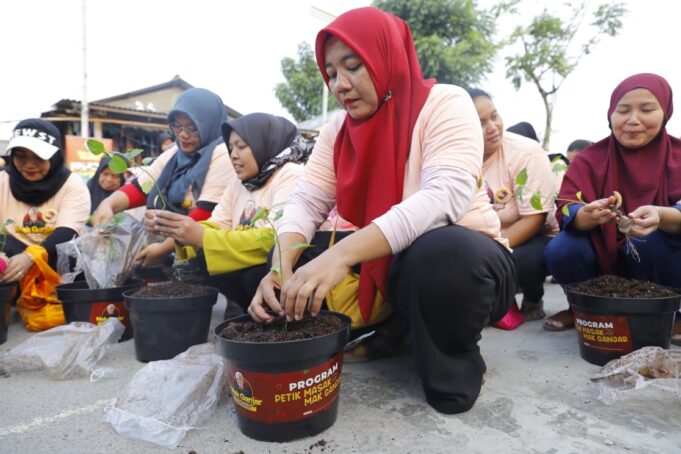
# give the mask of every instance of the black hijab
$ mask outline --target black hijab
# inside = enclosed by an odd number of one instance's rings
[[[87,185],[90,193],[91,201],[91,214],[94,212],[101,202],[116,190],[111,191],[103,189],[99,183],[99,179],[102,171],[107,167],[111,159],[110,157],[105,157],[101,160],[97,170],[93,177],[88,180]],[[125,178],[123,172],[122,174],[117,175],[120,180],[120,186],[125,185]]]
[[[276,170],[288,162],[305,163],[312,150],[314,143],[307,141],[299,135],[296,126],[285,118],[263,113],[252,113],[227,122],[222,125],[222,133],[224,141],[229,146],[229,140],[232,130],[236,131],[243,140],[247,143],[251,150],[258,166],[259,174],[241,183],[250,191],[253,191],[263,186]]]
[[[538,137],[534,128],[530,123],[526,122],[521,122],[507,128],[507,131],[515,133],[534,140],[539,142]]]
[[[63,139],[59,130],[51,123],[41,119],[29,119],[19,122],[13,131],[13,139],[19,136],[27,137],[26,131],[34,131],[33,138],[40,141],[39,137],[51,137],[55,139],[54,145],[59,149],[49,158],[50,168],[46,176],[41,181],[27,181],[16,168],[13,161],[14,148],[20,147],[31,149],[29,145],[19,145],[15,146],[10,142],[12,148],[7,168],[11,193],[15,199],[33,206],[40,206],[55,195],[62,187],[72,173],[65,167]]]

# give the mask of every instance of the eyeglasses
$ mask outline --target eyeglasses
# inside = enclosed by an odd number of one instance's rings
[[[174,123],[170,125],[171,130],[172,130],[176,137],[183,131],[189,135],[190,136],[198,135],[199,134],[199,130],[193,125],[186,125],[184,126],[177,123]]]

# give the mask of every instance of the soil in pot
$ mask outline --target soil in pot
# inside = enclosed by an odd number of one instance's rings
[[[233,318],[218,325],[214,331],[220,353],[227,359],[227,372],[238,424],[242,433],[257,440],[281,442],[314,435],[330,427],[336,421],[341,379],[343,349],[348,340],[351,321],[347,316],[339,313],[323,311],[316,317],[285,323],[283,317],[269,325],[255,323],[248,315]]]
[[[669,349],[675,313],[681,304],[681,295],[671,289],[648,282],[627,279],[610,275],[606,275],[575,284],[566,286],[566,292],[574,314],[575,324],[579,337],[580,353],[583,359],[593,364],[602,365],[625,354],[646,346],[658,346]]]
[[[125,304],[129,311],[134,332],[136,358],[143,362],[170,359],[192,346],[206,342],[208,334],[213,305],[217,302],[218,290],[210,287],[192,285],[176,281],[170,281],[153,286],[143,287],[137,290],[123,293]]]

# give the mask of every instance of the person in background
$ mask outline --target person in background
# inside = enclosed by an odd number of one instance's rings
[[[656,74],[645,73],[632,76],[622,81],[613,91],[607,113],[611,135],[580,152],[568,168],[560,192],[556,217],[564,230],[548,244],[545,253],[548,267],[552,275],[563,285],[578,282],[604,274],[615,274],[625,277],[641,279],[676,288],[681,288],[681,207],[681,140],[668,135],[666,126],[673,112],[672,89],[665,79]],[[629,231],[631,242],[637,250],[640,261],[629,255],[625,237],[616,224],[620,218],[612,209],[616,202],[615,191],[621,194],[621,212],[634,222]],[[569,308],[548,318],[544,327],[550,331],[559,331],[574,327],[573,312]],[[585,203],[574,203],[578,191]],[[562,207],[567,207],[568,215],[563,214]],[[678,334],[671,341],[681,341]],[[675,331],[680,332],[677,320]]]
[[[272,254],[272,265],[281,269],[285,282],[272,270],[262,280],[248,310],[255,321],[268,323],[278,316],[300,320],[305,312],[317,316],[325,298],[349,273],[353,266],[361,264],[357,294],[361,320],[369,325],[378,300],[386,299],[395,311],[385,322],[394,329],[389,333],[376,326],[376,333],[357,345],[371,358],[376,358],[399,346],[409,336],[427,402],[441,413],[460,413],[472,408],[479,394],[486,368],[478,344],[484,326],[499,319],[507,312],[513,297],[516,279],[513,260],[500,235],[499,221],[480,188],[483,141],[474,106],[463,89],[423,79],[409,27],[403,20],[371,6],[346,12],[317,34],[316,56],[319,69],[333,96],[345,108],[326,124],[278,226],[281,250]],[[321,243],[316,257],[303,264],[302,249],[291,247],[298,242],[309,243],[336,203],[340,215],[359,228],[323,250]],[[275,288],[281,288],[281,301],[275,295]],[[355,356],[357,349],[345,354]]]
[[[86,186],[79,176],[65,168],[63,139],[57,127],[43,119],[27,119],[17,123],[5,153],[9,155],[7,171],[0,173],[0,225],[5,226],[7,234],[1,240],[4,244],[4,253],[9,258],[5,272],[0,275],[0,285],[15,282],[20,284],[21,294],[17,302],[19,313],[27,328],[32,331],[47,329],[64,323],[63,311],[56,297],[55,286],[59,284],[59,277],[55,271],[57,258],[57,245],[70,240],[81,233],[90,212],[90,196]]]
[[[175,144],[175,139],[170,132],[163,132],[158,135],[157,139],[157,143],[161,153],[164,152],[170,148]]]
[[[555,208],[553,197],[555,190],[555,180],[544,150],[537,142],[514,133],[503,130],[503,120],[489,94],[480,89],[472,88],[467,91],[474,101],[482,129],[484,140],[483,174],[491,203],[500,218],[503,236],[507,238],[513,251],[519,282],[523,295],[521,310],[526,320],[542,319],[545,315],[543,309],[544,282],[547,274],[544,258],[544,249],[550,238],[558,233],[558,226],[553,215]],[[518,198],[516,178],[524,170],[527,174],[526,190]],[[539,208],[532,203],[533,193],[539,193],[541,198]]]
[[[221,134],[221,124],[227,119],[226,110],[219,96],[203,88],[191,88],[180,95],[168,116],[168,123],[177,140],[176,146],[161,154],[147,169],[149,176],[145,173],[138,176],[133,182],[122,187],[100,203],[93,215],[93,225],[98,225],[111,219],[115,213],[131,208],[146,205],[148,210],[161,209],[188,216],[197,221],[208,219],[225,191],[235,177],[234,170],[229,161],[229,155]],[[160,243],[153,243],[143,250],[138,257],[143,266],[150,266],[160,262],[174,250],[175,244],[171,237]],[[150,185],[148,196],[142,188]]]
[[[198,223],[190,217],[171,212],[154,210],[146,215],[145,224],[150,232],[163,234],[174,239],[179,249],[177,256],[183,261],[191,259],[201,261],[199,265],[211,275],[208,284],[218,287],[229,299],[226,316],[240,312],[233,310],[239,307],[246,310],[252,299],[259,282],[269,270],[266,266],[267,255],[273,245],[273,240],[263,241],[263,237],[273,235],[268,225],[262,220],[251,226],[254,217],[258,209],[283,209],[303,171],[303,166],[312,151],[313,142],[306,141],[298,132],[296,126],[284,118],[264,113],[253,113],[225,123],[222,128],[223,138],[228,147],[237,178],[226,190],[208,221]]]
[[[539,143],[539,140],[536,132],[533,126],[528,122],[521,122],[507,128],[506,131],[514,133],[533,140]]]
[[[115,191],[125,184],[125,178],[123,174],[115,174],[108,166],[111,158],[105,157],[101,160],[96,172],[93,177],[88,180],[87,185],[90,195],[91,205],[90,209],[92,214],[101,202]]]
[[[577,139],[570,143],[567,149],[567,157],[570,163],[576,157],[579,152],[592,145],[593,141],[581,139]]]

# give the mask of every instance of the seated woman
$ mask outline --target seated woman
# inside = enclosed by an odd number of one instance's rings
[[[681,212],[681,140],[668,135],[665,127],[673,111],[671,88],[665,79],[655,74],[638,74],[625,79],[613,90],[608,111],[608,117],[611,134],[606,138],[581,151],[574,159],[565,175],[559,197],[557,217],[564,230],[546,247],[545,254],[549,271],[562,285],[578,282],[604,274],[615,274],[625,277],[642,279],[681,289]],[[619,191],[622,199],[621,211],[634,222],[629,233],[640,258],[639,262],[626,252],[625,236],[617,228],[618,216],[610,209],[615,203],[614,191]],[[544,327],[552,332],[574,327],[573,313],[568,309],[548,318]],[[579,191],[586,204],[572,203]],[[561,208],[567,204],[569,215],[564,215]]]
[[[219,96],[203,88],[191,88],[180,95],[168,116],[169,125],[176,138],[177,145],[163,153],[148,167],[148,171],[103,200],[93,215],[92,224],[98,225],[110,220],[115,213],[131,208],[146,205],[148,209],[163,209],[189,216],[196,221],[208,219],[227,187],[235,177],[220,130],[222,123],[227,119],[226,110]],[[160,263],[174,248],[174,242],[171,237],[160,243],[153,243],[143,250],[138,257],[142,262],[142,267]],[[151,186],[148,194],[142,189]]]
[[[26,327],[33,331],[47,329],[64,323],[63,311],[56,297],[55,286],[59,284],[59,277],[54,270],[57,257],[56,246],[71,239],[80,233],[90,212],[90,196],[86,186],[79,176],[70,172],[64,165],[64,151],[61,133],[52,123],[39,119],[27,119],[18,123],[14,130],[6,152],[9,156],[7,171],[0,173],[0,226],[5,225],[7,236],[0,235],[0,245],[4,244],[4,252],[9,258],[5,272],[0,275],[0,285],[15,282],[20,283],[21,294],[17,302],[17,307]]]
[[[475,104],[483,131],[484,142],[483,173],[491,203],[500,218],[503,236],[507,238],[512,249],[519,281],[523,294],[521,310],[527,320],[542,319],[545,315],[543,308],[544,283],[547,272],[544,260],[544,249],[550,238],[558,233],[558,227],[554,216],[555,206],[553,199],[556,188],[556,180],[546,156],[546,151],[535,141],[503,129],[503,121],[489,94],[479,89],[469,89],[468,91]],[[522,196],[517,195],[516,177],[525,169],[528,176]],[[540,193],[540,207],[533,204],[531,198],[534,193]]]
[[[108,164],[112,158],[105,157],[101,160],[96,172],[93,177],[88,180],[87,185],[90,195],[91,204],[90,208],[91,214],[95,211],[101,202],[115,191],[125,184],[125,178],[123,174],[116,174],[109,169]]]
[[[396,312],[388,321],[400,320],[412,329],[392,331],[393,337],[383,337],[378,331],[361,346],[377,345],[377,338],[396,347],[410,334],[418,372],[429,404],[443,413],[459,413],[471,409],[480,391],[486,367],[477,344],[487,323],[498,321],[509,309],[515,288],[514,262],[500,234],[500,223],[480,186],[483,142],[475,107],[463,89],[423,79],[408,24],[395,16],[372,7],[348,11],[317,34],[316,56],[319,69],[331,92],[346,112],[339,113],[324,127],[305,170],[304,178],[297,186],[279,224],[282,261],[275,250],[272,264],[281,268],[285,282],[273,270],[263,277],[248,312],[257,321],[268,323],[275,319],[269,312],[299,321],[306,311],[316,317],[328,293],[347,276],[352,267],[361,263],[357,302],[363,319],[369,322],[378,298],[385,298]],[[302,250],[290,247],[297,242],[310,242],[336,202],[340,216],[359,227],[306,263],[301,258]],[[276,287],[281,287],[281,301],[274,295]]]
[[[296,126],[284,118],[262,113],[253,113],[225,123],[222,130],[237,177],[225,191],[219,203],[208,221],[198,223],[190,217],[165,211],[149,211],[144,220],[149,231],[166,235],[175,240],[178,245],[192,247],[178,249],[178,257],[185,260],[196,256],[196,250],[202,250],[199,259],[213,278],[208,281],[226,294],[230,302],[228,310],[237,305],[245,310],[253,297],[259,282],[267,272],[266,261],[267,255],[273,244],[272,240],[262,241],[262,236],[271,236],[272,232],[264,221],[259,221],[253,229],[251,224],[258,208],[283,209],[303,171],[303,164],[311,153],[313,144],[299,136]]]

